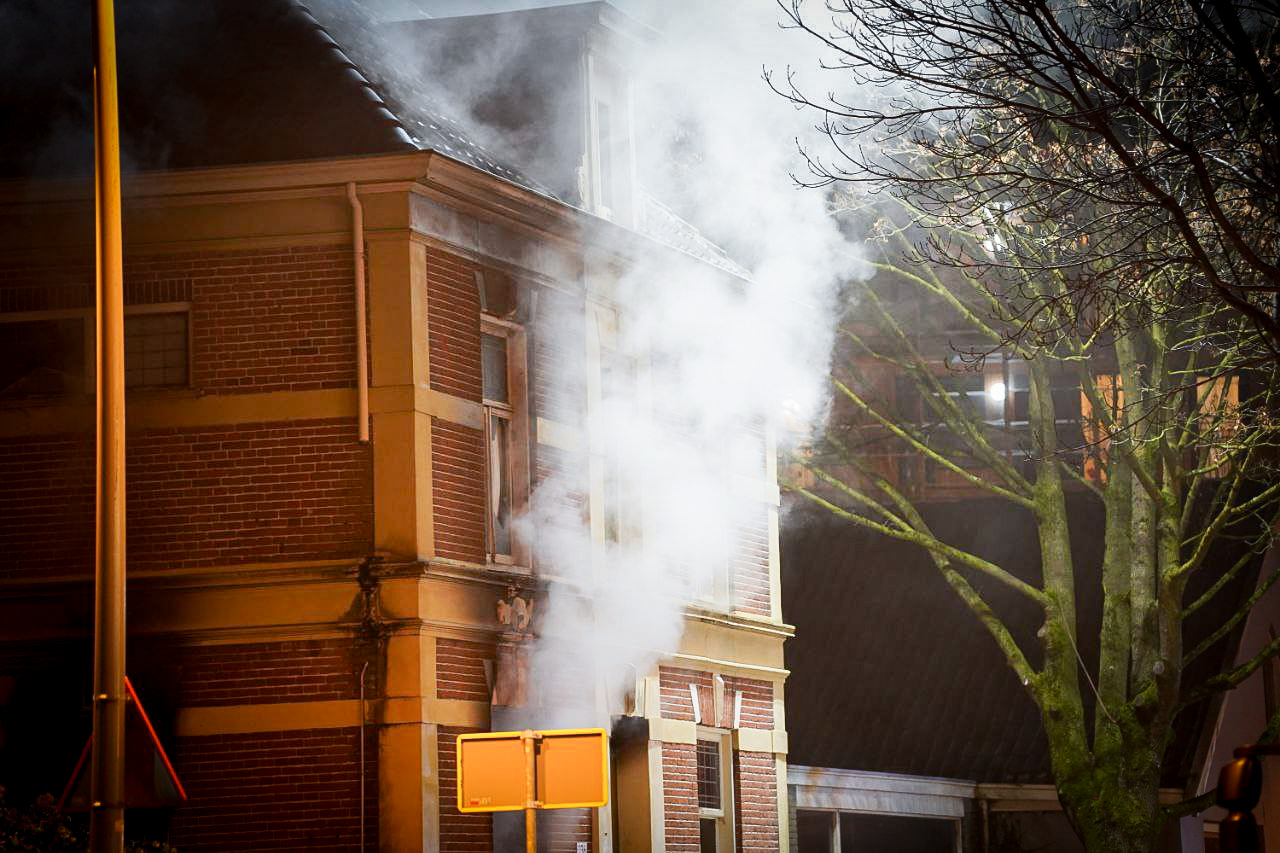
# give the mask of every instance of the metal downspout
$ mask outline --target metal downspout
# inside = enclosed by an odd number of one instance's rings
[[[358,439],[361,444],[369,442],[369,402],[366,291],[366,263],[364,241],[363,209],[354,182],[347,182],[346,187],[347,197],[352,209],[352,242],[355,276],[356,341],[357,367],[357,407]]]

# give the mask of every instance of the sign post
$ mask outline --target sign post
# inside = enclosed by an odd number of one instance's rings
[[[457,808],[462,812],[524,811],[527,852],[536,853],[536,814],[539,809],[602,807],[608,803],[608,734],[603,728],[463,734],[457,737]]]

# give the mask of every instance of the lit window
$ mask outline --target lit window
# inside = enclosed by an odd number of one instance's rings
[[[523,392],[524,374],[523,332],[517,327],[486,320],[481,340],[486,469],[486,550],[491,561],[502,563],[527,563],[513,534],[512,524],[527,495],[527,417]]]
[[[186,313],[142,313],[125,316],[125,385],[131,388],[156,387],[185,387],[188,383],[188,323]]]

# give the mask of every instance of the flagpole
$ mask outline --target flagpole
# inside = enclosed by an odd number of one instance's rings
[[[112,0],[94,0],[95,208],[96,290],[96,406],[97,412],[95,602],[95,616],[90,841],[90,853],[121,853],[124,840],[124,724],[126,708],[125,676],[125,438],[121,189],[114,17]]]

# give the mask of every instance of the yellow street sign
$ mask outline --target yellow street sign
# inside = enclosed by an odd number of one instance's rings
[[[602,729],[543,731],[539,747],[535,752],[535,777],[538,807],[546,809],[601,807],[608,803],[608,760],[607,733]]]
[[[458,810],[464,812],[482,812],[522,810],[526,807],[525,748],[520,731],[461,735],[457,739],[457,762]]]
[[[605,806],[608,801],[608,759],[607,732],[602,729],[569,729],[558,730],[464,734],[457,737],[458,809],[462,812],[483,812],[594,807]]]

